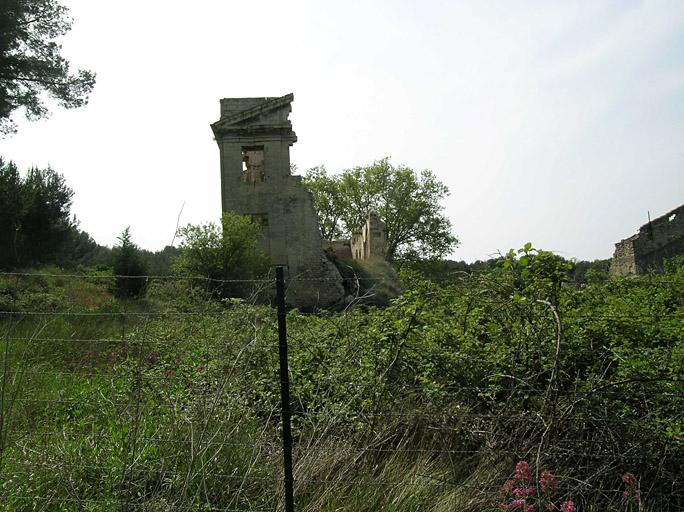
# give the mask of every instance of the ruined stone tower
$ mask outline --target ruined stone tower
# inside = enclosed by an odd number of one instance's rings
[[[327,259],[323,251],[318,218],[309,193],[301,183],[301,177],[291,175],[289,147],[298,140],[288,118],[291,110],[292,94],[281,97],[253,98],[228,98],[220,100],[221,114],[220,120],[211,125],[220,151],[222,210],[251,216],[254,221],[261,223],[264,234],[260,247],[270,258],[272,264],[285,266],[291,281],[288,290],[288,302],[293,306],[307,309],[330,306],[344,297],[344,290],[341,277],[335,266]]]

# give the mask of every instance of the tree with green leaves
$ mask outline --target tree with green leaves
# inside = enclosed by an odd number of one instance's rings
[[[128,226],[118,238],[118,243],[113,249],[113,269],[115,276],[115,294],[121,298],[135,298],[143,296],[147,289],[147,266],[137,245],[133,243],[129,227]]]
[[[4,248],[0,253],[0,268],[11,268],[53,262],[76,226],[70,211],[74,191],[68,187],[63,176],[50,168],[45,169],[31,168],[23,178],[12,161],[6,164],[0,159],[0,245]]]
[[[98,244],[89,234],[79,228],[76,220],[74,220],[74,224],[66,240],[62,245],[60,250],[55,259],[56,264],[62,267],[71,268],[80,266],[97,267],[107,267],[111,266],[111,248]]]
[[[244,287],[227,281],[252,279],[262,276],[268,269],[269,257],[257,248],[262,232],[261,226],[248,217],[228,212],[222,215],[220,226],[212,222],[200,225],[188,225],[177,230],[180,241],[180,255],[172,262],[172,268],[175,274],[180,275],[206,278],[209,284],[209,288],[213,295],[221,297],[239,296],[245,293]]]
[[[49,113],[43,102],[43,92],[47,94],[65,108],[76,108],[86,104],[95,82],[95,74],[87,70],[80,70],[75,73],[70,73],[69,62],[61,55],[62,47],[55,41],[70,30],[72,21],[69,17],[67,9],[54,0],[3,0],[0,6],[0,135],[16,132],[16,124],[9,118],[16,109],[24,108],[27,119],[40,119]]]
[[[342,223],[344,218],[346,205],[340,198],[340,182],[337,176],[328,175],[326,168],[321,165],[309,169],[304,177],[303,182],[311,192],[314,205],[319,217],[319,223],[323,240],[333,240],[341,237],[345,234]]]
[[[328,239],[350,236],[366,219],[369,212],[374,211],[385,223],[387,234],[385,257],[390,262],[397,262],[415,258],[437,258],[449,253],[459,242],[452,233],[451,223],[444,214],[441,202],[449,193],[448,189],[429,169],[419,172],[402,165],[393,165],[387,157],[367,166],[345,170],[339,175],[329,175],[324,166],[316,167],[308,171],[304,177],[303,182],[311,192],[315,207],[318,211],[323,238]]]
[[[0,246],[4,248],[0,253],[0,268],[6,269],[18,264],[20,260],[19,251],[19,235],[24,208],[24,204],[22,191],[23,183],[17,167],[11,162],[5,164],[0,159]]]

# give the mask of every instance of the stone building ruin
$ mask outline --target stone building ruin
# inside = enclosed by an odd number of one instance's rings
[[[351,250],[353,259],[357,260],[384,259],[385,246],[387,241],[385,224],[375,212],[370,212],[365,223],[357,228],[352,235],[351,242]]]
[[[354,231],[351,239],[341,239],[324,242],[326,250],[334,254],[338,259],[345,260],[384,260],[385,250],[387,239],[387,234],[385,224],[376,213],[371,211],[368,215],[365,222]]]
[[[610,274],[614,276],[622,276],[632,274],[642,274],[652,270],[659,271],[663,269],[663,260],[684,254],[684,204],[677,208],[641,226],[638,233],[615,244],[614,254],[610,264]]]
[[[260,248],[269,256],[272,265],[286,267],[290,282],[288,288],[288,302],[292,306],[308,309],[331,306],[343,299],[345,294],[341,275],[335,266],[325,255],[317,216],[310,194],[301,182],[301,177],[291,175],[289,148],[298,140],[289,119],[293,94],[280,97],[252,98],[226,98],[220,100],[221,118],[211,125],[220,153],[222,210],[250,216],[263,227],[264,235],[260,241]]]

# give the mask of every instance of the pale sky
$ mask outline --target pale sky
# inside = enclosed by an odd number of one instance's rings
[[[429,168],[452,190],[445,209],[462,244],[450,257],[470,261],[531,242],[537,247],[580,259],[610,258],[615,242],[634,233],[641,224],[684,203],[684,1],[670,1],[416,1],[259,1],[63,0],[75,21],[62,50],[74,67],[95,70],[98,79],[89,106],[75,110],[52,109],[52,117],[36,122],[19,121],[19,134],[0,140],[0,155],[22,167],[50,165],[64,175],[76,194],[73,209],[83,228],[101,244],[110,245],[128,224],[136,244],[154,251],[170,243],[182,204],[181,224],[218,220],[220,214],[219,155],[209,124],[218,120],[221,97],[295,95],[291,119],[299,140],[292,148],[292,160],[302,171],[321,163],[334,172],[385,157],[418,170]]]

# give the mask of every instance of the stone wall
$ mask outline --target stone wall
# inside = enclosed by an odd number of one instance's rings
[[[662,270],[664,260],[670,258],[684,254],[684,204],[642,226],[638,233],[616,244],[615,252],[610,267],[610,274],[616,276],[647,273],[652,270],[658,271]]]
[[[353,259],[351,249],[351,245],[350,240],[346,239],[338,239],[340,240],[325,241],[324,246],[325,250],[333,254],[338,258],[344,260],[349,260]]]
[[[615,251],[610,264],[610,275],[620,276],[632,274],[636,274],[636,264],[634,248],[634,241],[639,235],[635,235],[627,239],[623,240],[615,245]]]
[[[352,234],[351,243],[351,251],[353,259],[357,260],[384,259],[385,246],[387,241],[385,224],[375,212],[370,212],[365,223],[356,231]]]
[[[324,242],[324,246],[325,250],[331,252],[338,258],[344,260],[384,260],[387,240],[387,233],[385,224],[375,212],[370,212],[367,217],[366,221],[353,232],[351,239],[342,239]]]
[[[288,95],[280,98],[230,98],[221,100],[221,119],[212,126],[220,152],[222,210],[250,216],[262,225],[264,236],[261,242],[261,249],[268,254],[273,265],[284,266],[291,281],[288,287],[288,301],[292,306],[308,309],[332,306],[344,297],[341,275],[324,254],[318,219],[310,194],[301,183],[301,178],[290,174],[289,148],[297,139],[288,118],[294,96]]]

